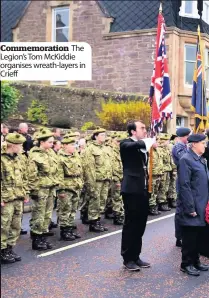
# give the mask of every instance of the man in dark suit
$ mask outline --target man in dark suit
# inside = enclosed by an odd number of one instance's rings
[[[139,121],[129,123],[127,128],[129,136],[130,137],[120,142],[120,151],[123,168],[123,177],[121,187],[121,192],[124,204],[125,218],[122,234],[121,254],[124,260],[124,266],[131,271],[139,271],[140,267],[145,268],[150,267],[150,264],[142,261],[139,257],[142,246],[142,237],[145,231],[148,214],[149,205],[148,192],[148,171],[147,173],[148,156],[146,152],[146,145],[144,139],[147,134],[145,124]]]
[[[203,156],[207,161],[207,166],[209,170],[209,128],[206,132],[206,135],[208,139],[206,149],[205,147],[205,151],[203,155]]]

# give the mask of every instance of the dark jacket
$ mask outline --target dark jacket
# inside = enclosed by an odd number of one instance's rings
[[[205,154],[204,152],[203,156],[207,161],[207,166],[209,170],[209,141],[205,150]]]
[[[121,187],[121,193],[132,194],[140,194],[144,192],[145,186],[145,179],[147,184],[147,171],[146,166],[147,168],[148,155],[146,159],[146,154],[142,153],[140,149],[146,149],[145,143],[142,141],[134,141],[130,138],[123,140],[120,144],[120,152],[123,168],[123,177]]]
[[[30,135],[28,134],[23,134],[23,135],[26,139],[26,140],[23,144],[23,149],[25,152],[27,156],[28,151],[30,151],[30,150],[33,146],[33,141]]]
[[[179,162],[178,171],[178,177],[179,195],[177,201],[177,212],[179,220],[180,225],[187,226],[206,226],[205,217],[205,211],[207,203],[209,199],[209,174],[205,160],[203,157],[198,157],[190,148],[188,152],[189,153],[185,153]],[[196,217],[193,217],[189,214],[194,212],[198,213]]]

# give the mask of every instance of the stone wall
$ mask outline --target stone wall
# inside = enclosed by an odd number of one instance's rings
[[[121,93],[116,93],[112,92],[102,91],[91,89],[83,89],[53,86],[40,85],[36,84],[22,83],[12,83],[22,94],[22,98],[19,102],[18,107],[18,113],[25,118],[26,113],[32,102],[32,100],[38,100],[47,107],[47,113],[49,120],[56,116],[61,118],[65,117],[69,118],[73,126],[79,128],[86,122],[91,121],[95,123],[95,124],[99,124],[99,121],[96,115],[95,110],[101,111],[101,102],[110,98],[116,101],[137,99],[140,100],[144,99],[146,97],[139,94]]]

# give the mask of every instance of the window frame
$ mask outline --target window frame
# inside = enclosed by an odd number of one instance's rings
[[[196,18],[198,18],[199,20],[200,17],[198,13],[197,5],[197,1],[193,0],[192,0],[188,2],[192,2],[192,13],[186,13],[185,10],[185,2],[187,1],[182,1],[182,4],[180,8],[179,15],[183,17]]]
[[[185,127],[185,117],[178,115],[176,117],[176,128]],[[180,126],[178,125],[177,124],[177,118],[181,119],[181,120],[180,123],[181,121]]]
[[[60,6],[58,7],[53,7],[52,10],[52,18],[51,29],[52,27],[51,36],[51,41],[53,42],[57,42],[55,41],[56,37],[56,32],[57,28],[55,26],[55,19],[56,11],[61,11],[67,9],[69,14],[69,26],[62,27],[58,27],[61,29],[62,28],[68,28],[68,34],[69,35],[70,26],[70,7],[68,6]],[[50,81],[50,85],[64,86],[68,85],[68,81]],[[70,37],[68,36],[68,38]]]
[[[186,62],[190,62],[191,64],[191,62],[195,64],[196,62],[196,57],[195,55],[195,59],[194,61],[190,60],[186,60],[186,46],[193,46],[196,50],[197,46],[198,45],[194,44],[185,43],[184,46],[184,86],[189,87],[187,88],[192,88],[193,86],[193,84],[187,84],[186,81]]]
[[[209,1],[206,1],[204,0],[203,7],[203,12],[202,17],[203,21],[205,21],[208,25],[209,23]],[[204,11],[205,5],[207,6],[208,16],[207,14],[205,10]]]

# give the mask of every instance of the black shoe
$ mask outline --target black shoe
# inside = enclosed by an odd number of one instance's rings
[[[12,246],[8,245],[7,248],[8,253],[16,260],[14,261],[21,261],[21,256],[17,255],[12,249]]]
[[[209,269],[209,265],[203,264],[199,262],[200,263],[195,264],[194,266],[197,270],[202,271],[208,271]]]
[[[92,221],[89,226],[89,231],[92,232],[99,232],[97,233],[101,232],[104,232],[104,228],[101,226],[99,221]]]
[[[20,235],[26,235],[27,233],[27,231],[22,229],[21,230]]]
[[[160,213],[161,215],[161,212],[157,210],[157,206],[153,206],[149,208],[149,214],[155,216],[159,215]]]
[[[7,264],[14,263],[15,261],[14,257],[10,254],[9,253],[7,249],[2,249],[1,252],[1,263],[3,264]]]
[[[160,204],[159,205],[159,209],[158,207],[159,211],[170,211],[171,209],[171,207],[170,209],[166,203],[162,203]]]
[[[124,219],[123,218],[118,216],[119,217],[115,217],[113,220],[113,224],[116,225],[123,225],[124,221]]]
[[[181,267],[180,269],[181,271],[188,274],[189,275],[195,276],[199,276],[200,275],[200,271],[199,271],[192,265],[187,265],[189,266]]]
[[[77,227],[78,226],[74,225],[70,227],[74,230],[78,229],[77,228]]]
[[[108,228],[103,225],[100,221],[99,219],[99,223],[100,227],[102,227],[104,231],[108,231]]]
[[[59,225],[54,222],[52,220],[49,226],[49,230],[53,229],[59,227],[57,226]]]
[[[142,261],[140,258],[136,261],[136,265],[140,267],[141,268],[150,268],[151,267],[150,263]]]
[[[41,235],[43,236],[41,238],[43,243],[46,244],[47,249],[52,249],[53,247],[53,245],[49,242],[47,240],[45,237],[46,236]]]
[[[128,261],[130,262],[125,262],[123,263],[125,268],[130,271],[140,271],[140,269],[138,265],[134,262],[132,261]]]
[[[37,250],[41,251],[42,250],[47,250],[47,246],[45,242],[43,242],[42,235],[35,235],[33,232],[32,236],[33,240],[32,241],[32,248],[33,250]]]
[[[47,236],[54,236],[54,232],[50,231],[46,232],[45,233],[44,231],[43,236],[49,237]]]
[[[170,209],[171,208],[176,208],[177,204],[176,206],[176,201],[172,199],[168,199]]]
[[[82,218],[82,224],[89,225],[90,223],[90,221],[86,218]]]
[[[71,233],[75,238],[76,239],[80,239],[81,237],[81,235],[77,232],[74,231],[73,227],[69,227],[69,231],[68,229],[69,233]]]
[[[68,228],[66,227],[60,227],[60,239],[66,241],[72,241],[76,239],[74,235],[71,233],[70,233]]]
[[[177,239],[176,242],[176,247],[182,247],[182,241],[179,239]]]

